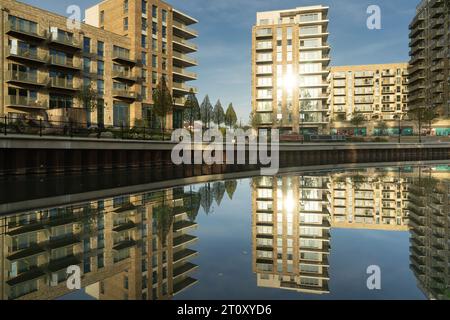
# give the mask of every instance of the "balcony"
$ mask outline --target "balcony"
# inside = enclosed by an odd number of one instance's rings
[[[271,38],[273,35],[272,29],[265,28],[263,29],[257,29],[255,33],[256,38]]]
[[[356,77],[354,78],[372,78],[374,76],[374,72],[370,71],[366,71],[368,72],[355,72],[354,76]],[[344,77],[345,79],[345,74]]]
[[[112,94],[113,92],[113,97],[119,99],[133,100],[137,100],[138,98],[138,94],[135,92],[129,89],[128,90],[122,89],[113,89]]]
[[[173,71],[174,77],[176,77],[180,78],[184,80],[196,80],[197,78],[197,73],[191,72],[186,70],[186,69],[175,67],[173,67]]]
[[[440,29],[435,29],[432,31],[431,32],[431,38],[433,39],[437,39],[443,36],[444,36],[444,31],[441,27]]]
[[[194,44],[184,39],[174,35],[173,38],[173,46],[174,50],[178,50],[178,51],[190,53],[192,52],[196,52],[198,49],[197,45]]]
[[[431,72],[436,72],[440,71],[444,69],[444,63],[441,62],[437,64],[432,66],[431,68]]]
[[[41,86],[45,86],[45,81],[46,80],[39,76],[37,72],[35,73],[25,72],[11,71],[7,71],[6,76],[6,82],[14,84],[24,85]]]
[[[19,38],[24,38],[28,40],[40,41],[44,41],[46,39],[43,32],[39,30],[38,25],[27,23],[21,23],[17,20],[15,21],[6,21],[5,32],[7,34]]]
[[[72,71],[81,71],[81,69],[82,69],[80,64],[75,62],[74,59],[70,59],[65,57],[57,56],[50,56],[47,61],[48,65],[61,68],[68,69]]]
[[[199,254],[195,251],[190,249],[183,249],[173,254],[173,262],[174,264],[178,262],[186,260],[194,257],[198,255]]]
[[[174,65],[182,67],[191,67],[196,66],[198,65],[198,61],[195,59],[187,55],[180,52],[174,51],[173,52],[173,57]]]
[[[188,39],[190,39],[198,37],[198,32],[188,27],[184,24],[176,20],[173,20],[173,30],[175,35],[178,36]]]
[[[174,101],[174,105],[180,107],[184,107],[186,102],[186,98],[182,97],[183,98],[175,98]]]
[[[183,83],[173,82],[173,90],[175,91],[179,91],[182,93],[189,93],[191,90],[192,89],[194,93],[198,93],[198,89],[195,87],[191,86],[187,86],[187,85]]]
[[[48,85],[51,88],[55,89],[59,89],[73,91],[78,91],[79,89],[74,86],[73,80],[64,78],[51,78]]]
[[[137,81],[137,78],[134,76],[133,75],[131,71],[119,70],[114,70],[112,73],[112,77],[113,79],[125,82],[133,83]]]
[[[131,59],[130,55],[122,52],[120,51],[115,51],[117,50],[113,51],[112,60],[120,64],[131,65],[133,66],[136,65],[136,60]]]
[[[48,106],[46,101],[40,101],[35,99],[27,98],[29,97],[13,96],[7,96],[6,99],[6,106],[12,108],[16,108],[37,109],[48,109]]]
[[[30,50],[23,48],[19,48],[11,49],[13,48],[8,48],[6,56],[8,59],[15,60],[22,62],[29,63],[41,64],[45,63],[46,59],[43,55],[39,55],[36,50]]]
[[[433,18],[437,18],[443,15],[444,13],[444,8],[441,6],[437,6],[439,7],[431,8],[430,12],[430,16]]]
[[[60,48],[62,48],[66,49],[70,51],[77,51],[81,50],[81,45],[79,41],[77,40],[72,36],[68,36],[61,34],[59,34],[51,33],[48,39],[49,44],[57,46]]]

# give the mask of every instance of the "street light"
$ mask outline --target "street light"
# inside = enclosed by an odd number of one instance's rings
[[[305,138],[304,129],[304,122],[305,116],[302,110],[300,114],[301,124],[301,133],[303,137],[302,141],[301,142],[303,145],[304,143]]]

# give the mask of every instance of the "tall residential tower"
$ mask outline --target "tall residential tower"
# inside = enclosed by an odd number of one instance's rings
[[[326,95],[330,47],[327,42],[328,38],[328,7],[322,6],[309,6],[288,10],[264,12],[257,13],[257,22],[253,29],[252,66],[252,108],[257,117],[260,128],[278,128],[283,133],[321,133],[326,129],[328,121],[327,94]]]

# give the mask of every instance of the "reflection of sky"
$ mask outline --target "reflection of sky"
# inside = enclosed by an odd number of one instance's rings
[[[425,297],[417,287],[415,278],[409,267],[409,234],[405,232],[397,232],[339,229],[333,229],[331,233],[330,278],[330,295],[311,295],[283,289],[257,288],[256,277],[252,271],[252,241],[251,192],[248,179],[239,183],[232,202],[225,195],[220,207],[215,206],[213,213],[207,217],[201,209],[197,220],[199,227],[196,233],[199,238],[198,244],[192,247],[199,252],[199,256],[193,262],[199,265],[199,270],[192,276],[199,280],[197,284],[177,295],[175,299],[424,299]],[[366,270],[369,265],[377,265],[381,267],[382,277],[382,291],[369,291],[366,286],[367,275]]]

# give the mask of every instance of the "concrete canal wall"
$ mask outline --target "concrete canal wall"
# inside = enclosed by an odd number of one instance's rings
[[[191,165],[175,166],[171,160],[171,152],[175,144],[168,142],[129,141],[117,140],[50,137],[20,136],[8,136],[0,139],[0,175],[51,174],[59,173],[108,170],[134,168],[154,168],[160,175],[177,175],[181,174],[185,177],[238,172],[258,169],[259,165],[224,165]],[[450,160],[450,143],[407,143],[403,144],[391,143],[335,143],[313,144],[285,143],[280,145],[280,168],[319,165],[415,161]],[[227,159],[224,151],[223,159]]]

